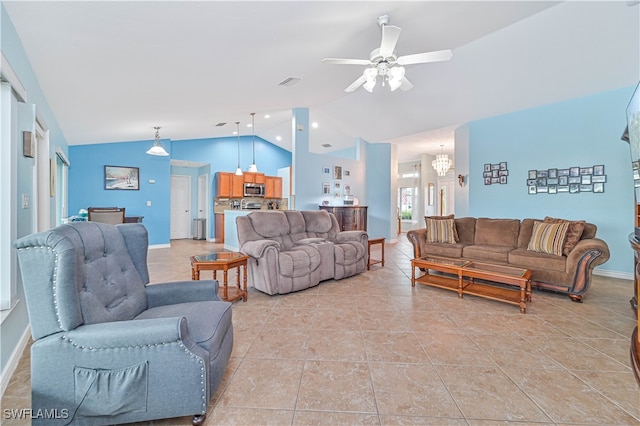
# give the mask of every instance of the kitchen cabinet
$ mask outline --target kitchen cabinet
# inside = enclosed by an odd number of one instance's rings
[[[265,198],[269,198],[278,199],[282,198],[282,178],[274,176],[266,176],[265,189]]]
[[[215,213],[214,218],[215,216],[215,242],[218,243],[224,243],[224,214],[222,213]]]
[[[220,198],[227,198],[231,197],[232,189],[232,177],[235,176],[233,173],[223,172],[216,172],[216,196]]]
[[[265,184],[266,182],[266,177],[264,173],[246,172],[244,172],[243,175],[244,183],[260,183]]]
[[[232,173],[231,176],[231,198],[240,198],[244,197],[244,174],[239,176]]]
[[[367,231],[367,206],[319,206],[320,210],[325,210],[335,215],[341,231],[360,230]]]

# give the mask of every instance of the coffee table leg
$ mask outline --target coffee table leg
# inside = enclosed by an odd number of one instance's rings
[[[528,280],[526,286],[526,291],[527,301],[530,302],[532,301],[532,293],[531,280]]]
[[[459,298],[463,298],[463,276],[460,272],[458,278],[459,281],[458,286],[458,296]],[[470,279],[473,280],[473,278]]]
[[[527,296],[526,292],[527,284],[526,282],[520,284],[520,311],[522,314],[526,313],[526,300]]]
[[[247,293],[247,267],[246,263],[242,266],[243,268],[243,301],[246,302],[248,294]]]
[[[223,271],[223,299],[224,301],[228,301],[228,272],[226,268]]]

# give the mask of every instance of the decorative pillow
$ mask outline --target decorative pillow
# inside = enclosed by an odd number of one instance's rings
[[[455,238],[455,230],[454,219],[434,219],[426,218],[427,232],[427,242],[433,243],[433,242],[454,244],[457,242]]]
[[[580,240],[583,233],[586,221],[582,220],[578,221],[568,221],[568,220],[550,217],[546,216],[544,220],[545,223],[553,223],[568,222],[569,226],[565,240],[563,248],[563,254],[567,256]]]
[[[563,247],[569,224],[568,222],[550,223],[536,221],[534,222],[533,231],[527,249],[532,251],[550,254],[558,256],[562,256],[563,252]]]
[[[454,218],[454,214],[450,214],[452,215],[442,216],[425,216],[425,223],[429,220],[453,220]],[[459,239],[456,226],[454,221],[453,226],[453,232],[455,243],[459,243]]]

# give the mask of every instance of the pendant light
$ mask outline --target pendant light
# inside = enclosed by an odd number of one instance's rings
[[[249,166],[248,171],[251,172],[258,172],[258,171],[255,159],[255,113],[251,113],[252,121],[252,145],[253,161],[251,165]]]
[[[436,171],[438,176],[445,176],[452,164],[452,160],[448,156],[448,155],[443,153],[443,145],[439,145],[441,146],[441,154],[436,155],[436,159],[432,161],[432,166]]]
[[[237,161],[238,159],[237,168],[235,174],[235,175],[239,176],[243,175],[243,172],[240,166],[240,138],[239,131],[240,125],[239,127],[240,121],[236,122],[237,128]]]
[[[155,131],[155,140],[153,145],[150,149],[146,151],[146,154],[157,156],[169,156],[169,154],[162,145],[159,140],[160,138],[159,133],[159,129],[162,127],[156,126],[158,127],[154,127]]]

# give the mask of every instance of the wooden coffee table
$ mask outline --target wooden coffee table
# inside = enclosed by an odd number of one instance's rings
[[[463,298],[464,294],[473,295],[493,300],[501,301],[519,306],[522,314],[526,313],[526,302],[532,300],[531,281],[532,271],[527,269],[488,263],[434,256],[415,259],[411,260],[412,270],[412,287],[417,282],[423,284],[455,291],[458,293],[459,298]],[[424,274],[418,277],[415,276],[415,267],[424,270]],[[429,270],[451,275],[430,274]],[[517,290],[511,286],[518,286]]]
[[[246,303],[247,299],[247,264],[248,256],[242,253],[223,249],[209,253],[190,257],[192,272],[192,280],[200,280],[200,271],[205,270],[213,270],[213,279],[216,279],[216,274],[218,270],[223,270],[223,285],[221,289],[221,299],[225,301],[234,301],[242,298]],[[237,288],[232,287],[228,288],[228,269],[237,268]],[[241,266],[243,270],[243,287],[241,287],[240,272]]]

